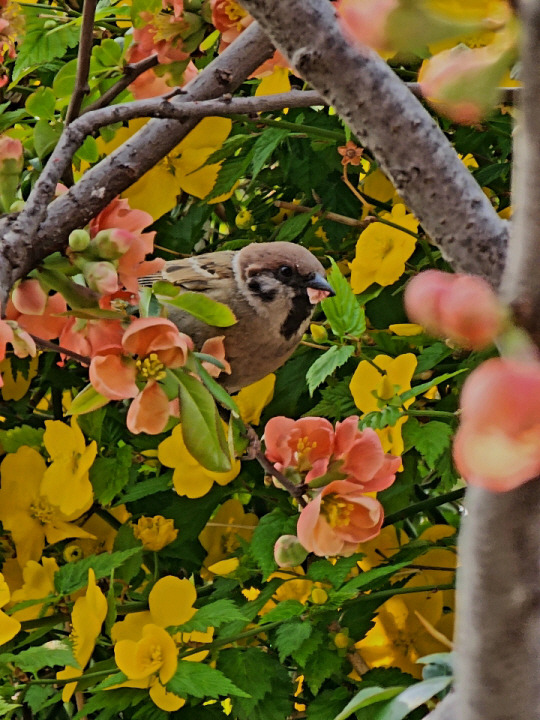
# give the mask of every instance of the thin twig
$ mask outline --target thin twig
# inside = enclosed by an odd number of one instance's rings
[[[125,65],[123,69],[123,77],[121,78],[105,92],[101,96],[98,100],[84,108],[80,114],[83,115],[89,112],[100,109],[107,106],[131,84],[136,79],[145,72],[158,64],[158,59],[157,55],[152,55],[136,63],[130,63]]]
[[[304,507],[308,504],[302,496],[304,489],[302,486],[296,485],[291,481],[282,473],[276,469],[273,463],[269,461],[261,450],[255,452],[254,456],[266,472],[274,476],[278,481],[293,497],[297,499],[300,506]]]
[[[277,200],[273,203],[277,207],[299,213],[311,213],[316,217],[337,222],[352,227],[365,227],[369,224],[369,221],[357,219],[342,215],[337,213],[324,211],[324,210],[313,212],[313,208],[307,206],[299,205],[290,202]]]
[[[34,341],[40,348],[51,351],[60,353],[68,356],[82,364],[90,365],[91,359],[90,357],[82,355],[52,342],[31,334],[31,336]]]
[[[67,126],[79,115],[83,100],[89,90],[88,80],[92,47],[94,23],[95,12],[97,4],[97,0],[84,0],[83,14],[80,35],[76,77],[75,88],[70,101],[65,120]]]

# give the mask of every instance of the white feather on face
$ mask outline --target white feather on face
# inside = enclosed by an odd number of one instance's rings
[[[220,376],[220,382],[231,392],[252,383],[281,366],[296,348],[309,323],[314,308],[313,299],[317,302],[334,293],[324,278],[324,267],[306,248],[285,242],[248,244],[239,251],[221,251],[167,263],[160,274],[140,279],[140,285],[150,285],[158,279],[165,279],[179,286],[182,290],[200,292],[229,306],[237,318],[237,323],[229,328],[213,327],[172,306],[169,311],[169,318],[184,332],[191,335],[197,347],[201,347],[206,339],[224,334],[226,354],[232,369],[231,376]]]

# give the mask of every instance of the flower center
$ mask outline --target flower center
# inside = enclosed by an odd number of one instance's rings
[[[47,525],[51,523],[54,514],[54,510],[51,504],[42,496],[41,496],[30,505],[30,516],[42,525]]]
[[[158,357],[156,353],[151,353],[147,358],[136,360],[136,365],[139,373],[144,380],[157,380],[155,381],[163,380],[166,376],[165,367]]]
[[[229,0],[225,4],[223,8],[225,13],[231,22],[238,22],[244,18],[248,13],[234,0]]]
[[[299,439],[297,443],[296,454],[296,461],[298,472],[304,472],[311,469],[311,463],[309,457],[311,451],[317,447],[317,441],[310,441],[308,437],[306,436]]]
[[[352,503],[347,502],[336,495],[332,493],[323,498],[321,505],[321,512],[331,527],[339,527],[348,526],[350,523],[350,516],[354,506]]]
[[[151,647],[150,652],[150,656],[151,664],[158,663],[162,664],[162,657],[161,648],[159,645],[155,645]]]

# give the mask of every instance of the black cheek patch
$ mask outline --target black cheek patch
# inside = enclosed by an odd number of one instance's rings
[[[250,291],[264,302],[270,302],[274,300],[278,290],[274,288],[266,290],[267,291],[263,290],[259,282],[259,281],[253,279],[248,282],[248,287]]]
[[[306,291],[302,290],[301,292],[297,292],[292,299],[292,306],[290,311],[282,325],[280,331],[286,340],[290,340],[298,331],[303,322],[312,314],[313,307],[308,298]]]

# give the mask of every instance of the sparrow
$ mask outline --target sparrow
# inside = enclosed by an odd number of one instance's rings
[[[317,302],[336,294],[325,278],[325,270],[317,258],[304,247],[287,242],[251,243],[237,251],[218,251],[184,259],[168,261],[160,272],[139,279],[140,286],[151,286],[156,280],[167,280],[185,291],[198,292],[227,305],[236,316],[236,324],[226,328],[219,328],[205,323],[186,312],[171,306],[168,315],[181,331],[191,336],[198,350],[210,338],[224,336],[225,354],[231,370],[229,375],[221,374],[219,381],[228,392],[232,393],[262,378],[282,366],[297,347],[308,326]]]

